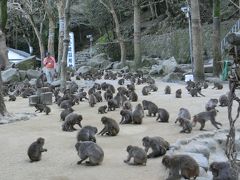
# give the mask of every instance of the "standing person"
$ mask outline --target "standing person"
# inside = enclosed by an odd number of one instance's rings
[[[44,58],[43,63],[47,79],[47,82],[50,83],[53,81],[55,71],[56,63],[55,58],[53,56],[52,57],[48,51],[46,55],[48,55]]]

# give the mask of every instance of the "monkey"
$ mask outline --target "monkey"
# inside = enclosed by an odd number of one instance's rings
[[[63,100],[60,104],[60,108],[64,109],[71,108],[75,103],[71,100],[73,99],[69,99],[67,100]]]
[[[86,92],[79,92],[79,94],[77,95],[79,99],[79,101],[83,101],[83,99],[88,100],[87,96],[86,98],[87,94]]]
[[[16,101],[16,96],[14,95],[9,95],[9,100],[7,101]]]
[[[122,95],[118,92],[114,98],[113,99],[116,103],[117,104],[117,108],[121,107],[119,106],[122,105]]]
[[[184,179],[188,179],[192,178],[197,179],[195,178],[199,176],[199,166],[195,159],[188,155],[172,155],[174,156],[165,155],[162,160],[162,164],[167,168],[170,170],[169,173],[167,180],[171,180],[180,179],[182,176]],[[180,170],[181,176],[179,173]]]
[[[104,94],[104,99],[107,101],[113,98],[113,92],[109,89],[108,88]]]
[[[96,140],[95,135],[98,131],[96,127],[90,126],[84,126],[82,129],[81,128],[77,134],[77,141],[91,141],[96,143]]]
[[[124,87],[118,87],[117,89],[120,94],[124,95],[129,96],[128,93],[129,95],[128,90]]]
[[[189,93],[190,93],[192,97],[199,97],[198,94],[199,94],[204,97],[206,96],[201,93],[201,88],[197,87],[195,87],[191,89],[190,88]]]
[[[77,162],[78,165],[82,164],[82,162],[89,158],[89,161],[86,161],[86,165],[93,166],[95,166],[101,164],[103,160],[104,156],[104,152],[100,146],[95,143],[91,141],[86,141],[82,142],[77,142],[75,145],[75,147],[81,160]]]
[[[150,101],[144,100],[142,101],[143,107],[144,110],[148,110],[148,116],[152,117],[151,116],[153,113],[154,118],[158,112],[158,106],[154,103]]]
[[[142,165],[146,166],[147,159],[147,155],[145,151],[143,151],[145,150],[141,148],[136,146],[129,145],[128,147],[127,145],[126,151],[128,152],[128,156],[126,160],[124,160],[125,163],[129,163],[130,165],[129,161],[130,163],[131,158],[133,158],[133,165]]]
[[[120,130],[118,125],[116,121],[114,119],[103,116],[101,119],[101,121],[104,125],[104,127],[98,134],[103,136],[105,134],[109,136],[115,136],[119,133],[119,129]]]
[[[108,99],[108,111],[114,111],[118,106],[115,100],[114,99],[110,99],[109,101]]]
[[[142,90],[142,93],[144,96],[149,95],[151,90],[150,86],[144,86]]]
[[[154,84],[150,84],[149,86],[153,92],[154,92],[158,91],[158,87]]]
[[[182,98],[182,95],[181,97],[182,93],[182,91],[183,90],[179,89],[177,90],[176,91],[176,98]]]
[[[219,98],[219,103],[220,105],[219,106],[223,107],[228,106],[229,101],[227,95],[221,95]]]
[[[166,93],[164,94],[171,94],[171,89],[169,85],[168,84],[165,88],[164,92]]]
[[[92,94],[90,94],[89,97],[89,105],[90,107],[94,107],[94,106],[97,102],[97,101],[96,97]]]
[[[41,160],[41,156],[42,152],[48,152],[46,151],[48,150],[43,148],[45,141],[45,139],[41,137],[39,137],[36,141],[31,144],[28,149],[28,155],[30,159],[30,162],[39,161]]]
[[[208,83],[206,82],[203,83],[203,88],[206,89],[208,88]]]
[[[143,145],[145,148],[145,152],[147,153],[150,147],[152,150],[152,152],[146,156],[148,157],[146,158],[153,158],[161,156],[167,153],[165,152],[168,150],[169,150],[170,145],[169,144],[166,140],[161,137],[155,136],[157,137],[151,137],[145,136],[144,138],[143,136],[142,143],[143,141]]]
[[[74,111],[71,107],[66,109],[65,109],[61,112],[60,117],[61,120],[64,121],[65,121],[66,116]]]
[[[103,105],[105,106],[100,106],[98,109],[98,113],[103,114],[108,112],[106,112],[107,108],[107,105]]]
[[[179,111],[178,116],[175,122],[176,123],[182,118],[190,120],[191,118],[191,116],[189,110],[185,108],[180,108]],[[181,126],[181,123],[180,124]]]
[[[51,111],[51,108],[45,105],[43,111],[44,112],[46,113],[47,116]]]
[[[71,132],[77,130],[74,127],[75,124],[79,125],[80,128],[82,128],[81,122],[82,120],[82,115],[77,114],[72,112],[73,113],[68,114],[65,118],[65,120],[63,124],[62,125],[62,130],[65,131]]]
[[[134,124],[142,124],[142,120],[144,116],[144,111],[142,106],[140,103],[136,105],[135,109],[132,114],[133,125]]]
[[[209,171],[210,170],[211,172],[212,170],[213,180],[237,180],[238,178],[237,179],[237,174],[231,166],[229,162],[212,162],[210,165]]]
[[[36,109],[35,112],[38,112],[38,110],[41,114],[43,111],[45,106],[42,104],[38,104],[34,105]]]
[[[138,96],[136,92],[134,91],[130,91],[129,94],[129,100],[133,102],[137,102],[138,100]]]
[[[199,122],[201,125],[200,130],[204,130],[203,129],[205,126],[205,122],[208,120],[212,121],[211,122],[214,126],[215,127],[218,129],[220,129],[217,125],[223,126],[222,125],[222,124],[216,121],[215,118],[217,114],[217,110],[213,109],[212,110],[204,112],[201,112],[194,116],[193,119],[193,127],[195,127],[197,122]]]
[[[158,108],[158,112],[157,113],[158,115],[156,121],[161,122],[169,122],[169,114],[167,110],[162,108]]]
[[[155,84],[155,80],[150,76],[148,76],[147,79],[147,83],[150,84]]]
[[[97,90],[101,90],[101,85],[98,83],[94,83],[93,87]]]
[[[102,102],[103,101],[101,93],[101,91],[98,91],[92,94],[96,97],[97,102]]]
[[[36,86],[35,84],[36,88],[40,88],[44,87],[44,75],[42,72],[41,74],[36,80]]]
[[[119,79],[118,82],[119,85],[123,85],[125,80],[122,78],[123,79]]]
[[[223,85],[222,84],[218,82],[214,82],[214,87],[211,89],[215,89],[215,87],[218,91],[219,90],[223,89]]]
[[[215,99],[211,98],[207,103],[205,106],[206,111],[210,111],[211,110],[216,108],[214,107],[216,107],[218,103],[218,99]]]
[[[96,92],[96,91],[95,87],[91,87],[88,91],[88,95],[90,95]]]
[[[179,132],[182,133],[191,133],[192,129],[192,125],[189,119],[181,118],[180,117],[179,121],[183,129]]]
[[[127,110],[132,111],[132,105],[129,101],[125,101],[123,104],[123,110]]]
[[[132,112],[128,110],[122,110],[121,109],[120,114],[122,117],[122,118],[120,122],[120,124],[131,124],[132,122]]]
[[[131,84],[128,84],[127,87],[128,90],[131,91],[135,91],[135,85]]]

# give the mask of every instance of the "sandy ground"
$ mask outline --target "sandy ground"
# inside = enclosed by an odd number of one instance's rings
[[[51,105],[52,111],[50,115],[40,114],[30,120],[18,122],[0,126],[0,142],[1,146],[0,151],[0,167],[1,171],[0,176],[0,180],[74,180],[78,179],[99,180],[115,180],[134,179],[143,180],[147,179],[152,180],[164,180],[167,174],[165,169],[161,164],[161,158],[151,159],[147,161],[147,166],[136,167],[127,165],[122,161],[127,158],[126,146],[131,145],[143,146],[141,140],[144,136],[161,136],[173,144],[176,140],[188,138],[204,132],[199,131],[199,124],[194,128],[191,134],[179,134],[181,128],[174,123],[180,107],[187,107],[192,115],[196,114],[204,110],[206,102],[211,98],[216,98],[228,91],[228,87],[226,83],[223,90],[212,90],[212,85],[207,89],[201,92],[207,96],[193,98],[186,92],[184,84],[170,84],[173,93],[170,95],[164,95],[164,89],[167,83],[159,82],[157,85],[159,90],[148,96],[142,96],[141,91],[143,85],[136,86],[140,102],[144,99],[154,101],[159,107],[166,108],[170,113],[170,123],[157,123],[153,117],[144,117],[143,125],[120,125],[120,133],[115,137],[97,136],[97,143],[103,148],[105,155],[102,165],[94,167],[89,167],[76,164],[79,159],[74,146],[76,142],[76,132],[63,132],[61,129],[61,123],[59,116],[61,109],[55,104]],[[90,108],[88,102],[83,102],[78,105],[74,106],[75,112],[82,114],[83,118],[82,125],[91,125],[96,126],[100,131],[103,127],[100,121],[102,115],[97,113],[97,107],[107,104],[105,101],[97,104],[94,108]],[[44,147],[48,149],[48,152],[44,153],[40,162],[34,163],[30,163],[27,155],[27,150],[30,144],[39,137],[44,137],[46,141]],[[16,102],[6,102],[7,108],[9,112],[34,112],[34,108],[28,106],[28,99],[18,98]],[[224,128],[228,128],[227,112],[227,108],[218,107],[219,112],[216,120],[224,124]],[[120,121],[119,108],[115,111],[109,112],[105,115],[113,118],[119,122]],[[175,90],[182,87],[183,94],[181,99],[175,99]],[[206,128],[207,131],[215,131],[215,128],[207,121]],[[138,103],[133,103],[134,106]]]

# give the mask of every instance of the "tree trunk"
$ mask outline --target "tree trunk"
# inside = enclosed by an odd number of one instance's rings
[[[64,8],[66,3],[64,2],[67,0],[58,0],[57,5],[58,10],[59,24],[59,29],[58,46],[58,70],[57,70],[60,75],[61,69],[61,62],[63,54],[63,47],[64,31]]]
[[[134,53],[135,69],[136,69],[140,67],[141,67],[141,63],[142,59],[141,54],[141,20],[140,15],[141,17],[141,11],[138,0],[134,0]]]
[[[55,31],[56,26],[55,25],[55,18],[53,12],[54,12],[51,2],[50,4],[50,0],[46,0],[45,5],[46,12],[48,17],[49,23],[49,28],[48,45],[48,53],[49,51],[51,55],[55,57],[54,45]]]
[[[153,19],[155,19],[156,18],[155,13],[155,9],[153,3],[153,1],[151,0],[147,3],[149,3],[150,10],[152,18]]]
[[[0,28],[3,32],[5,31],[5,27],[7,22],[7,0],[0,0]]]
[[[64,33],[63,50],[63,54],[61,62],[61,89],[62,91],[65,90],[66,86],[66,74],[67,60],[68,48],[70,39],[69,36],[69,30],[70,14],[70,5],[71,0],[66,0],[66,3],[64,11],[65,16],[64,21]]]
[[[202,34],[200,18],[199,5],[199,4],[198,0],[191,0],[191,11],[192,17],[191,15],[192,27],[192,33],[193,51],[194,70],[194,80],[196,81],[200,81],[204,80],[204,74],[203,59],[202,54],[203,56]]]
[[[220,0],[213,0],[213,75],[215,76],[219,76],[221,72],[221,63],[220,65],[221,59],[221,45],[220,28]]]
[[[6,107],[4,101],[4,99],[2,93],[2,85],[3,85],[2,83],[1,70],[5,68],[6,67],[8,63],[8,59],[6,43],[5,35],[1,30],[0,28],[0,113],[3,117],[7,112]]]

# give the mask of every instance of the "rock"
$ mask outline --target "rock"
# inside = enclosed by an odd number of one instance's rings
[[[153,65],[150,70],[149,73],[149,75],[159,75],[163,74],[163,67],[160,63],[159,65]]]
[[[192,73],[192,69],[191,64],[178,64],[174,71],[174,72],[185,73]]]
[[[119,70],[121,71],[125,72],[123,73],[129,72],[129,68],[130,67],[126,66],[121,69]]]
[[[113,69],[121,69],[122,68],[122,64],[119,62],[114,62],[113,67]]]
[[[182,80],[184,80],[184,75],[181,73],[175,73],[173,72],[163,77],[162,81],[167,82],[178,82]]]
[[[77,70],[76,74],[87,74],[91,72],[92,68],[93,67],[87,66],[82,66]]]
[[[105,70],[109,70],[113,69],[114,62],[113,64],[113,62],[109,64],[105,69]]]
[[[36,80],[38,79],[32,78],[29,82],[31,86],[35,86],[36,84]]]
[[[142,59],[142,66],[146,67],[150,67],[154,65],[159,64],[160,60],[159,58],[156,58],[143,56]]]
[[[174,71],[176,68],[177,67],[177,63],[174,57],[172,57],[166,60],[163,60],[162,67],[163,65],[162,69],[163,67],[163,74],[166,75],[170,73],[174,72]]]
[[[55,87],[59,87],[61,84],[61,80],[57,80],[55,81],[54,81],[50,84],[53,85]]]
[[[13,68],[9,68],[11,69],[8,69],[4,71],[2,71],[2,79],[3,83],[13,82],[16,81],[20,81],[20,75],[17,69]]]
[[[191,142],[185,146],[183,146],[181,150],[186,152],[195,153],[199,153],[203,155],[208,159],[209,159],[210,153],[210,149],[206,146],[201,144],[201,143],[194,141]]]
[[[28,71],[27,69],[27,76],[29,79],[36,78],[37,79],[41,74],[42,73],[36,70],[29,69]]]
[[[95,56],[87,61],[87,65],[93,67],[97,68],[104,69],[111,63],[108,58],[106,54],[104,53],[100,53],[102,54],[99,54]]]

